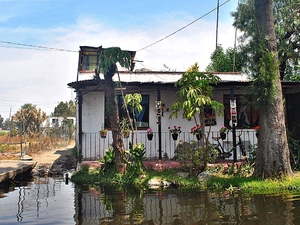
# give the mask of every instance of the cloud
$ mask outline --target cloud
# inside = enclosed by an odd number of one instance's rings
[[[75,96],[66,84],[77,80],[78,53],[59,51],[47,51],[11,48],[2,48],[0,53],[1,83],[0,112],[7,119],[9,110],[8,104],[13,107],[13,113],[26,103],[31,103],[41,107],[48,115],[52,112],[59,101],[67,101]],[[4,30],[10,35],[2,38],[10,38],[6,40],[17,40],[21,43],[33,44],[28,40],[33,40],[36,45],[78,51],[80,46],[99,46],[108,47],[117,46],[127,50],[139,50],[163,38],[191,21],[189,17],[180,19],[170,18],[153,21],[153,25],[148,24],[144,27],[133,27],[126,29],[115,29],[89,17],[79,17],[75,24],[65,27],[58,27],[39,29],[22,27]],[[152,70],[161,70],[164,64],[173,70],[184,71],[197,61],[203,71],[210,61],[210,56],[215,48],[215,23],[201,20],[180,32],[146,49],[137,52],[136,57],[144,63],[137,63],[136,68],[145,67]],[[225,48],[234,46],[234,30],[230,23],[221,23],[219,25],[219,42]],[[10,39],[16,33],[18,38]]]

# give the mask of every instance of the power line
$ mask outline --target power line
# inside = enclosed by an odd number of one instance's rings
[[[205,14],[198,18],[186,25],[172,33],[166,36],[151,44],[138,50],[139,51],[141,51],[150,47],[170,37],[181,31],[186,28],[203,18],[211,13],[217,9],[221,7],[230,1],[231,0],[227,0],[227,1],[218,6]]]
[[[79,51],[65,49],[59,48],[47,47],[43,46],[26,44],[13,42],[7,41],[1,41],[0,39],[0,43],[22,46],[27,47],[27,48],[18,47],[8,46],[0,46],[0,47],[13,48],[25,49],[40,50],[49,50],[56,51],[71,52],[78,53]],[[229,2],[231,0],[228,0],[226,1],[220,5],[218,3],[217,7],[216,7],[198,18],[184,26],[177,30],[153,43],[146,46],[136,51],[141,51],[146,49],[168,38],[172,36],[190,26],[198,21],[221,7]]]
[[[30,48],[24,48],[27,49],[33,49],[37,50],[38,49],[45,50],[60,51],[69,52],[73,52],[78,53],[78,51],[64,49],[58,48],[48,47],[36,45],[25,44],[12,42],[6,41],[1,41],[0,39],[0,43],[2,43],[6,44],[22,46],[28,47]],[[9,46],[0,46],[1,47],[11,47]]]

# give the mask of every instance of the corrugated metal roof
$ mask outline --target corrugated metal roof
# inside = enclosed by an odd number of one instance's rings
[[[119,71],[121,81],[128,82],[140,82],[145,83],[152,82],[173,83],[174,83],[179,79],[180,79],[182,75],[185,72],[179,72],[151,71],[137,71],[133,72],[127,71],[121,71],[120,73]],[[247,75],[243,74],[239,72],[234,72],[236,73],[212,73],[220,77],[222,81],[250,81]],[[79,73],[78,76],[78,81],[85,80],[93,79],[94,73]],[[104,79],[104,75],[100,75],[100,78]],[[114,76],[115,81],[117,78],[117,76]]]
[[[181,77],[184,72],[180,72],[174,71],[176,72],[160,71],[134,71],[136,72],[124,71],[119,72],[121,81],[125,85],[143,85],[147,84],[148,86],[159,85],[173,85],[177,80],[181,78]],[[230,86],[239,85],[243,86],[248,85],[251,81],[248,76],[239,72],[231,72],[225,73],[215,72],[212,74],[219,76],[221,79],[221,83],[217,84],[220,86]],[[77,77],[82,78],[77,81],[69,83],[68,86],[76,89],[91,86],[97,86],[97,82],[93,79],[94,73],[84,73]],[[296,87],[294,86],[300,85],[300,82],[295,82],[285,81],[281,83],[285,87],[291,86]],[[119,76],[115,75],[113,80],[117,81]],[[105,78],[100,75],[101,80]]]

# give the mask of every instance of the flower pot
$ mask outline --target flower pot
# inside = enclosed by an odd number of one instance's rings
[[[175,142],[178,138],[178,134],[177,133],[173,133],[172,136],[172,137]]]
[[[123,131],[123,134],[124,138],[128,138],[130,134],[130,131]]]
[[[153,137],[153,133],[149,134],[147,134],[147,137],[149,141],[151,141]]]
[[[101,138],[106,138],[107,134],[107,132],[105,131],[100,131],[100,134]]]
[[[226,133],[220,133],[220,136],[222,140],[225,140],[226,138]]]
[[[196,134],[196,137],[198,141],[201,140],[202,136],[202,134]]]

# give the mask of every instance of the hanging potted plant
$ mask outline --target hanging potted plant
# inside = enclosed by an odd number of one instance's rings
[[[195,125],[197,126],[192,127],[190,133],[196,136],[196,137],[198,141],[201,140],[202,136],[201,130],[201,126],[199,125]]]
[[[227,127],[223,126],[222,126],[219,131],[221,139],[224,140],[226,139],[226,135]]]
[[[130,134],[130,126],[129,122],[127,118],[123,118],[120,123],[120,126],[122,133],[124,137],[124,138],[128,138]]]
[[[106,138],[108,130],[106,129],[102,129],[101,131],[100,129],[100,134],[101,138]]]
[[[153,137],[153,133],[152,128],[149,127],[147,130],[147,137],[149,141],[151,141]]]
[[[178,136],[181,132],[181,126],[174,126],[173,128],[169,127],[168,128],[170,132],[172,135],[172,137],[174,141],[178,139]]]

